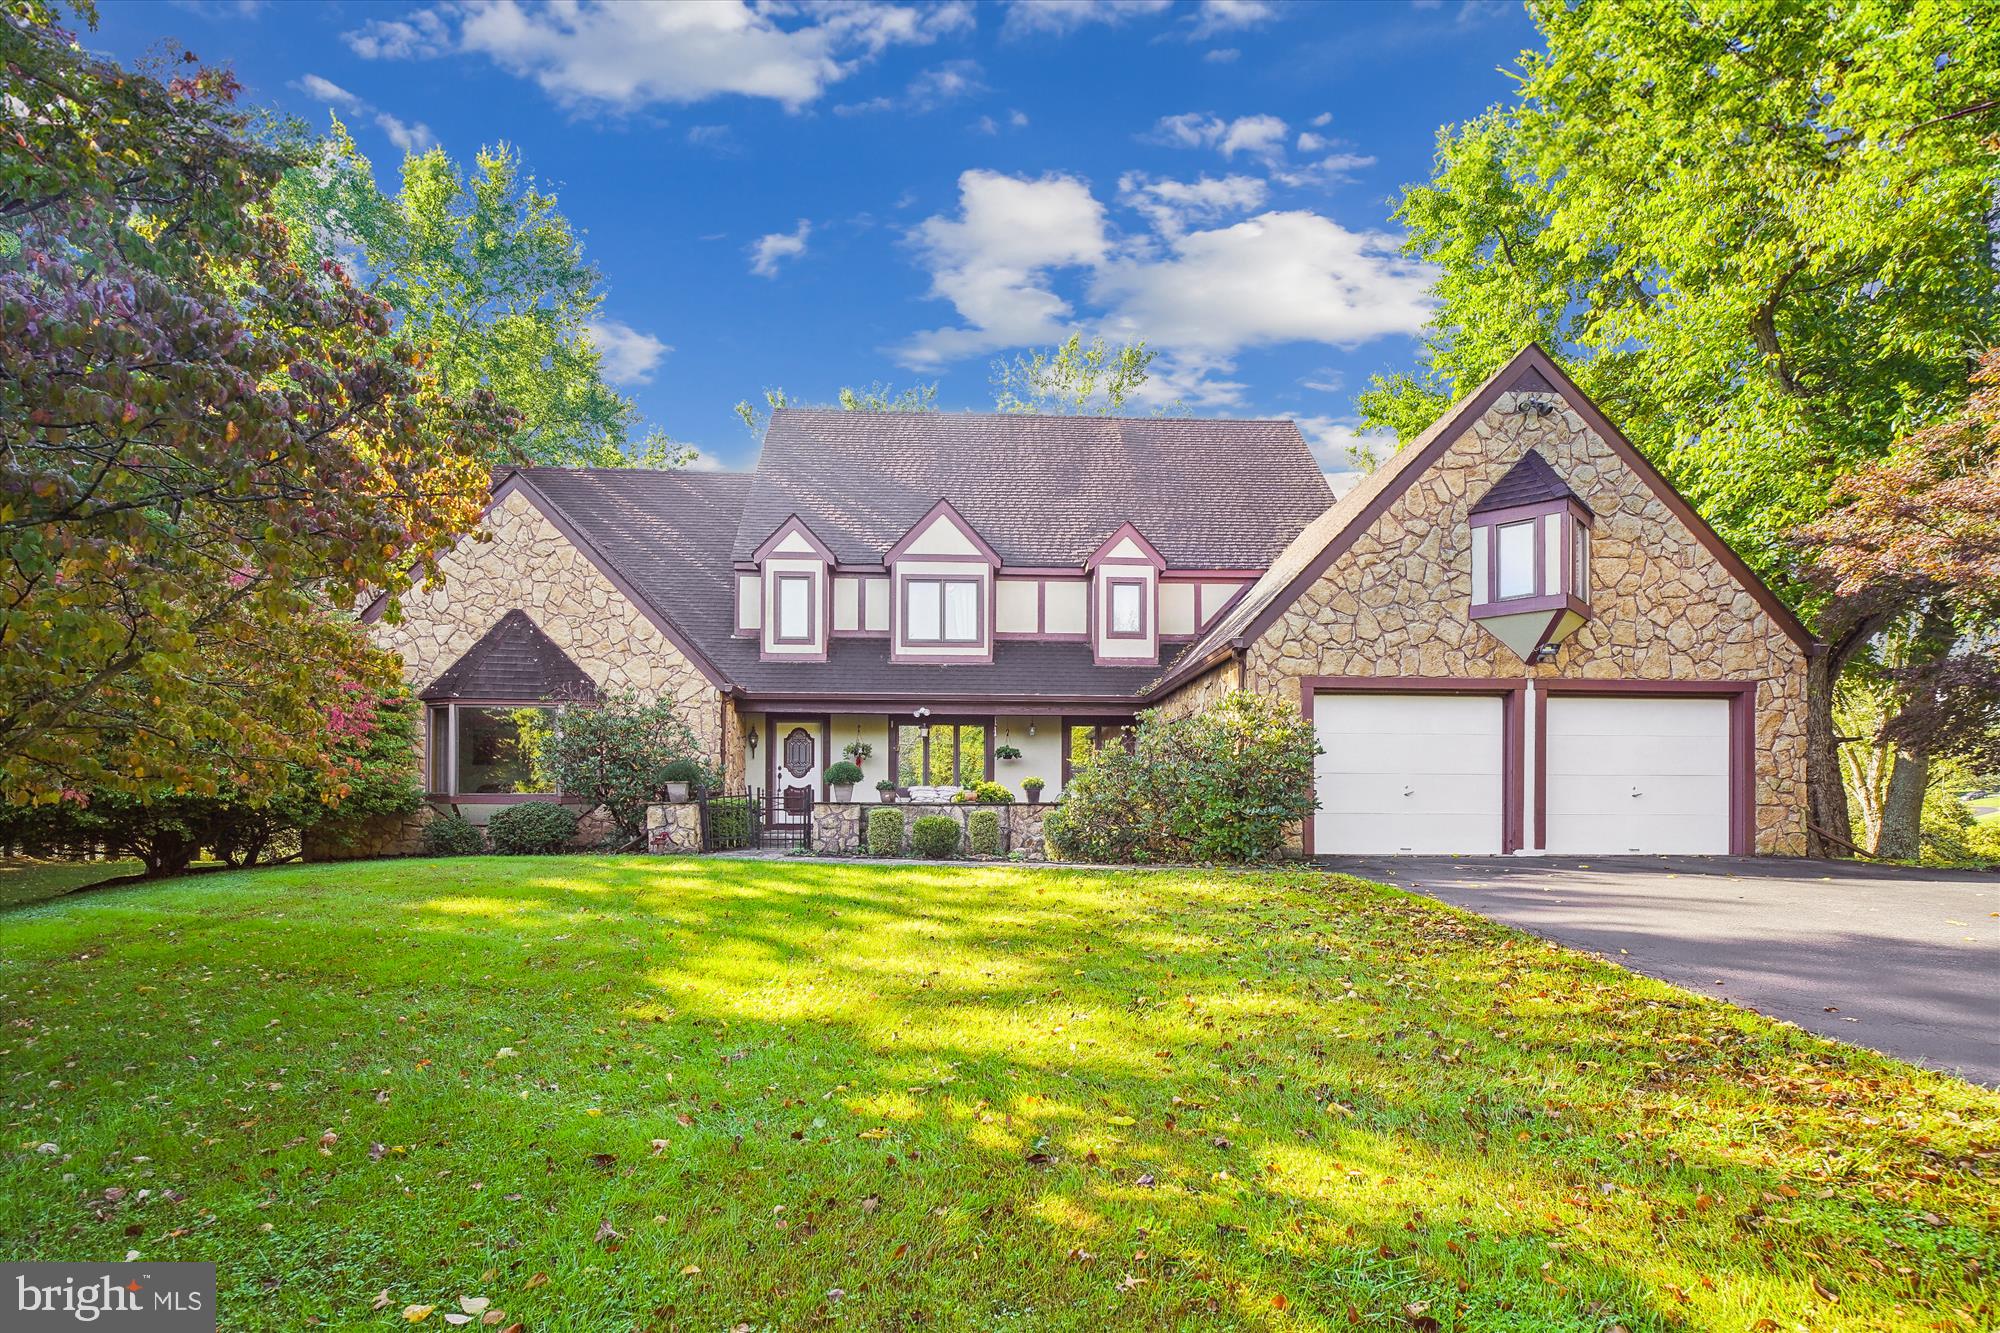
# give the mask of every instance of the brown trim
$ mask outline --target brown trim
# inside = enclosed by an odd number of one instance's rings
[[[947,726],[953,728],[953,785],[968,786],[961,768],[962,748],[957,729],[970,726],[983,728],[985,738],[982,760],[983,773],[981,781],[995,781],[995,747],[998,743],[997,714],[927,715],[919,719],[911,715],[915,709],[884,714],[888,741],[888,777],[900,786],[900,729],[905,726],[919,728],[923,736],[923,750],[918,773],[928,779],[930,767],[930,737],[932,729]],[[941,785],[926,781],[910,785]]]
[[[1093,571],[1100,565],[1106,563],[1146,563],[1161,571],[1168,564],[1155,545],[1130,521],[1124,521],[1087,559],[1084,567],[1086,571]],[[1111,557],[1108,552],[1126,538],[1132,539],[1142,552],[1143,561],[1136,561],[1131,557]]]
[[[770,577],[771,587],[771,621],[767,636],[771,644],[795,644],[812,645],[818,642],[814,591],[817,577],[814,573],[802,571],[773,571]],[[790,582],[803,582],[807,588],[805,606],[806,626],[802,635],[788,635],[783,632],[783,587]]]
[[[809,558],[799,553],[774,551],[786,536],[795,531],[804,537],[816,556],[829,565],[837,563],[836,558],[831,550],[813,531],[797,513],[792,513],[753,551],[752,562],[760,565],[775,553],[780,558]]]
[[[988,599],[985,590],[987,577],[978,575],[952,574],[903,574],[895,581],[902,613],[895,647],[983,649],[988,659],[991,655],[991,630],[988,624]],[[975,621],[977,632],[974,638],[955,640],[943,637],[947,621],[945,584],[971,584],[975,592]],[[911,601],[908,588],[915,583],[939,583],[939,638],[916,638],[911,631]],[[932,654],[931,657],[946,657],[960,660],[955,654]],[[903,654],[895,660],[908,660],[911,654]],[[967,653],[962,660],[977,660]]]
[[[1560,679],[1536,679],[1535,730],[1536,751],[1535,796],[1535,848],[1546,849],[1548,753],[1547,746],[1547,703],[1552,694],[1588,697],[1647,697],[1722,698],[1729,701],[1729,855],[1754,855],[1755,769],[1754,754],[1756,681],[1680,681]]]
[[[1500,697],[1502,701],[1501,811],[1502,821],[1501,855],[1510,854],[1524,847],[1524,763],[1526,678],[1498,677],[1354,676],[1310,676],[1299,678],[1301,713],[1309,725],[1313,722],[1313,700],[1316,692],[1386,693],[1395,694],[1427,693]],[[1302,821],[1302,851],[1307,858],[1315,855],[1312,813]]]
[[[426,802],[468,805],[498,805],[537,802],[548,802],[570,805],[582,805],[581,798],[565,796],[558,792],[553,791],[541,793],[499,793],[465,794],[425,793]]]
[[[1106,596],[1106,619],[1104,636],[1107,640],[1144,641],[1150,638],[1150,618],[1148,614],[1146,593],[1153,581],[1147,578],[1124,578],[1113,576],[1105,578]],[[1139,628],[1134,631],[1119,631],[1115,624],[1115,590],[1125,586],[1139,588],[1138,613]]]
[[[1001,558],[978,532],[966,517],[945,499],[941,498],[926,513],[911,526],[885,554],[884,565],[891,565],[901,560],[914,540],[943,514],[949,514],[955,525],[972,543],[990,565],[997,568],[1002,564]],[[913,559],[945,559],[960,560],[970,558],[962,555],[946,556],[925,555]]]
[[[1159,576],[1163,582],[1218,582],[1246,581],[1253,582],[1267,571],[1258,569],[1200,569],[1178,568],[1161,570]]]
[[[1132,717],[1115,717],[1084,715],[1072,715],[1061,718],[1060,737],[1060,777],[1062,789],[1067,789],[1074,776],[1072,740],[1071,732],[1075,727],[1090,727],[1099,731],[1105,727],[1114,727],[1123,732],[1123,742],[1128,753],[1132,753],[1136,746],[1135,721]],[[1102,736],[1095,736],[1092,744],[1102,746]]]
[[[920,701],[908,695],[859,694],[845,695],[818,692],[738,694],[739,706],[747,710],[791,710],[803,712],[825,711],[859,714],[906,714],[917,705],[995,709],[997,715],[1045,716],[1081,706],[1127,717],[1144,708],[1129,696],[1054,695],[1044,696],[1011,696],[990,694],[926,694]]]

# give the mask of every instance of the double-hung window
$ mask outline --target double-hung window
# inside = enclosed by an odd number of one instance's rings
[[[773,628],[773,641],[783,643],[811,643],[814,638],[811,607],[813,585],[815,581],[811,574],[777,574],[775,582],[775,624]]]
[[[981,639],[979,619],[980,585],[977,579],[909,578],[903,583],[906,606],[906,642],[934,644],[978,644]]]
[[[1535,595],[1540,590],[1537,569],[1536,520],[1503,524],[1496,529],[1495,556],[1497,563],[1495,592],[1498,600]]]
[[[1113,580],[1108,585],[1109,607],[1109,634],[1114,637],[1145,637],[1144,599],[1145,585],[1142,580]]]

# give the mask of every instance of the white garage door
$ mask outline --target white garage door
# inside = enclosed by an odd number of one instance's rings
[[[1725,699],[1550,697],[1546,700],[1546,851],[1563,854],[1727,854],[1729,850],[1729,798],[1730,704]]]
[[[1316,790],[1320,806],[1314,817],[1314,854],[1450,853],[1495,854],[1502,852],[1502,700],[1496,697],[1338,692],[1316,694],[1313,705],[1316,734],[1324,752],[1316,761]]]

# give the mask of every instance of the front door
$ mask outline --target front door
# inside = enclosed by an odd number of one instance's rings
[[[773,821],[801,822],[807,817],[820,792],[821,766],[819,726],[816,721],[777,721],[772,725],[775,742],[772,788]]]

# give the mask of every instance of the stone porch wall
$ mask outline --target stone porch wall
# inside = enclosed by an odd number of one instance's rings
[[[1805,653],[1630,467],[1568,406],[1543,418],[1516,413],[1517,394],[1505,394],[1387,509],[1246,652],[1246,687],[1299,701],[1301,678],[1312,676],[1532,677],[1538,679],[1755,680],[1755,850],[1769,855],[1805,852]],[[1559,646],[1554,662],[1528,667],[1469,618],[1471,589],[1468,509],[1501,475],[1531,449],[1538,450],[1594,512],[1589,599],[1596,615]],[[1178,693],[1207,689],[1206,676]]]
[[[648,806],[647,812],[647,852],[655,854],[677,854],[702,852],[700,806],[692,802]]]
[[[961,827],[961,854],[964,854],[966,815],[973,810],[990,809],[1001,813],[1002,857],[1018,854],[1027,861],[1050,860],[1042,828],[1049,812],[1057,807],[1054,803],[976,804],[899,802],[890,807],[904,812],[906,833],[919,817],[939,814],[954,819]],[[813,852],[831,855],[866,854],[866,820],[868,812],[885,807],[874,802],[818,803],[813,808]]]

